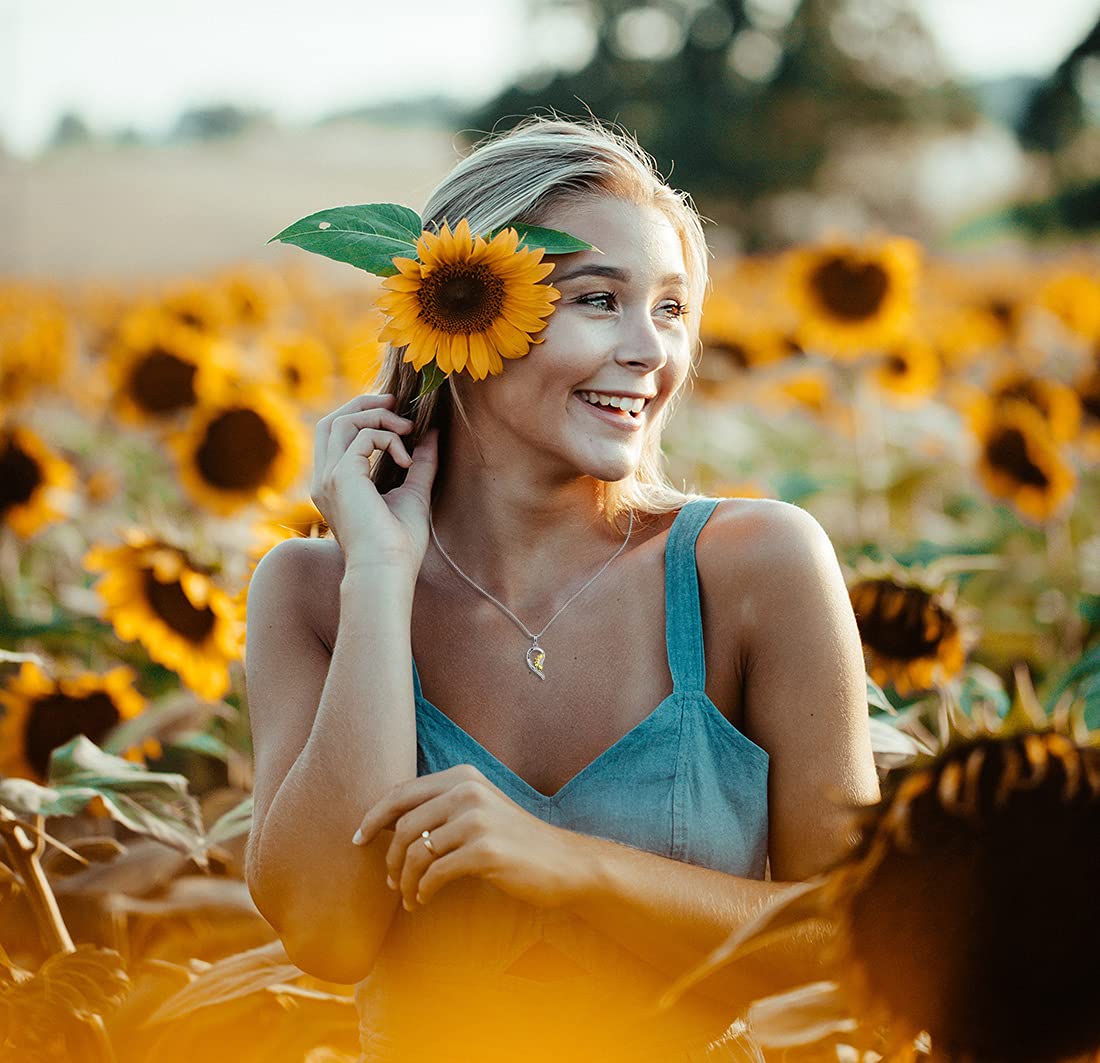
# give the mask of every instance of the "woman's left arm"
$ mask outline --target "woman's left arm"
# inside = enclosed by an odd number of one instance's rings
[[[763,502],[717,523],[713,545],[726,557],[751,555],[751,566],[737,565],[736,586],[714,588],[737,612],[745,645],[745,730],[769,755],[769,857],[773,881],[757,881],[673,860],[593,837],[571,835],[578,871],[577,889],[566,906],[672,976],[681,975],[798,882],[828,868],[851,845],[849,806],[871,805],[881,797],[870,742],[864,661],[858,629],[838,560],[827,534],[810,513],[787,503]],[[790,983],[790,966],[805,967],[808,981],[813,980],[822,935],[805,935],[783,950],[764,950],[745,967],[748,996],[764,995],[770,977],[781,988]],[[697,986],[698,991],[729,1001],[741,981],[719,971]]]

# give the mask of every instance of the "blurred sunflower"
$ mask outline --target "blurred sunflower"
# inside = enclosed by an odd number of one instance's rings
[[[1088,340],[1100,339],[1100,280],[1093,271],[1081,270],[1060,270],[1044,284],[1038,293],[1038,303],[1061,322],[1066,329]]]
[[[1032,406],[1018,400],[1005,400],[984,422],[979,418],[973,422],[979,444],[978,474],[984,486],[993,497],[1008,501],[1022,516],[1042,524],[1056,515],[1072,501],[1077,483],[1075,472],[1050,435],[1046,422]]]
[[[955,586],[931,580],[918,570],[907,568],[889,559],[878,563],[863,558],[857,565],[856,577],[848,590],[865,654],[868,673],[880,686],[892,685],[902,698],[947,683],[961,673],[969,650],[977,640],[976,625],[957,607]]]
[[[234,323],[234,309],[226,292],[216,283],[198,280],[177,282],[164,290],[155,298],[154,305],[161,312],[173,318],[180,324],[192,330],[213,335],[220,335]]]
[[[239,658],[243,635],[242,615],[229,596],[214,583],[209,572],[196,564],[185,550],[155,538],[140,529],[132,528],[125,533],[126,545],[112,547],[99,543],[87,551],[82,562],[89,571],[105,573],[94,586],[106,604],[105,615],[122,641],[140,641],[151,659],[177,672],[184,684],[206,699],[217,700],[229,689],[228,664]]]
[[[696,390],[705,397],[722,400],[744,389],[740,376],[744,371],[780,362],[792,355],[796,346],[777,327],[755,315],[748,315],[739,304],[723,292],[716,289],[705,301],[700,331],[703,348],[696,376]]]
[[[775,493],[763,486],[759,481],[750,480],[742,481],[723,481],[713,486],[708,493],[712,496],[734,498],[775,498]]]
[[[317,337],[305,332],[292,333],[284,332],[267,338],[264,345],[273,355],[273,372],[281,391],[293,401],[307,405],[326,400],[329,396],[333,381],[334,366],[332,357],[326,347]]]
[[[228,325],[255,328],[269,324],[284,311],[289,301],[289,290],[286,282],[274,271],[249,264],[223,271],[213,278],[213,283],[220,291],[223,299],[228,308]]]
[[[339,324],[329,324],[327,337],[323,332],[322,337],[335,352],[338,371],[343,382],[346,394],[356,394],[368,390],[382,367],[386,345],[378,337],[385,326],[386,318],[380,310],[375,308],[365,313],[358,312],[339,318]]]
[[[750,402],[756,408],[784,413],[794,410],[806,412],[816,420],[845,436],[850,436],[854,426],[854,417],[850,405],[838,401],[828,367],[819,363],[802,365],[793,362],[790,367],[783,367],[775,374],[759,380]]]
[[[915,337],[911,337],[889,349],[882,359],[871,367],[870,374],[873,381],[888,399],[896,405],[914,406],[928,399],[937,391],[941,377],[941,359],[934,347],[925,340]]]
[[[12,426],[0,429],[0,523],[6,524],[21,538],[29,538],[45,525],[64,519],[69,515],[60,506],[60,495],[72,488],[76,473],[71,465],[53,453],[37,435],[26,427]]]
[[[1024,403],[1032,408],[1041,416],[1053,441],[1057,443],[1067,442],[1075,437],[1080,427],[1081,415],[1080,402],[1073,389],[1055,379],[1036,375],[1010,364],[998,373],[990,386],[988,393],[976,393],[963,410],[973,432],[983,434],[1000,408],[1013,401]]]
[[[1075,383],[1074,388],[1082,410],[1082,430],[1079,439],[1086,459],[1093,462],[1100,462],[1100,364],[1098,364],[1081,375]]]
[[[921,262],[919,247],[913,240],[895,237],[862,246],[838,242],[793,251],[788,255],[788,286],[791,300],[799,315],[798,335],[803,346],[842,357],[856,356],[901,340],[911,322]]]
[[[29,399],[40,389],[55,389],[59,387],[71,358],[74,339],[69,317],[60,297],[48,288],[27,282],[0,282],[0,404],[8,408]]]
[[[315,538],[323,537],[328,532],[328,525],[316,506],[309,500],[290,502],[280,498],[268,502],[269,512],[253,523],[252,529],[256,538],[249,551],[249,556],[258,561],[271,547],[286,539],[298,537]]]
[[[279,494],[294,482],[302,469],[305,452],[304,430],[294,409],[285,401],[253,384],[242,383],[222,400],[196,409],[187,425],[169,439],[176,456],[181,483],[196,502],[225,517],[259,500],[265,489]]]
[[[762,1046],[788,1046],[798,1059],[852,1058],[909,1061],[931,1053],[932,1060],[1032,1063],[1093,1059],[1100,1044],[1100,921],[1090,917],[1100,888],[1100,748],[1087,740],[1076,742],[1054,729],[953,738],[936,756],[920,754],[912,766],[887,775],[878,804],[853,810],[854,844],[836,864],[737,932],[665,993],[666,1004],[718,968],[742,963],[764,944],[778,947],[824,921],[832,930],[822,946],[819,965],[830,977],[753,1003],[748,1019]],[[837,1040],[858,1050],[856,1055],[839,1056]]]
[[[236,361],[227,345],[181,324],[171,316],[145,307],[129,312],[120,323],[107,350],[106,370],[116,411],[126,421],[136,424],[161,423],[203,401],[213,401],[223,391],[228,373]]]
[[[33,662],[27,661],[0,691],[0,703],[4,710],[0,723],[0,775],[13,776],[44,782],[47,778],[50,752],[81,733],[99,746],[113,728],[123,721],[137,717],[146,708],[146,701],[133,685],[136,676],[132,669],[122,665],[102,675],[88,672],[66,678],[51,679]],[[128,761],[143,762],[146,756],[157,758],[163,753],[160,744],[155,738],[148,738],[139,746],[134,746],[122,754]]]
[[[445,374],[467,370],[476,381],[503,372],[503,360],[525,357],[531,346],[545,341],[533,335],[543,329],[561,292],[541,281],[555,269],[553,263],[542,263],[543,248],[519,248],[518,230],[508,227],[487,242],[482,236],[472,236],[467,219],[461,218],[453,234],[445,221],[438,235],[425,230],[417,241],[418,261],[398,256],[392,260],[399,273],[382,281],[386,293],[376,303],[391,318],[378,338],[395,346],[408,346],[403,358],[419,370],[432,361]]]

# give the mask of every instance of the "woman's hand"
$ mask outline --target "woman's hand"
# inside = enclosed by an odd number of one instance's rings
[[[417,902],[426,903],[447,883],[463,876],[478,876],[520,900],[541,907],[556,907],[568,902],[576,887],[576,854],[570,842],[571,834],[532,815],[500,791],[473,765],[463,764],[399,783],[367,812],[357,833],[356,844],[367,844],[381,828],[395,831],[386,858],[389,877],[402,894],[407,911]],[[421,832],[428,829],[434,854],[422,843]]]
[[[411,458],[400,435],[411,431],[413,422],[393,412],[394,394],[360,394],[321,419],[316,426],[311,497],[334,534],[344,554],[346,567],[353,563],[407,566],[414,581],[426,552],[431,489],[438,463],[438,429],[429,429]],[[388,449],[396,462],[410,469],[402,485],[380,495],[370,477],[369,458],[375,450]]]

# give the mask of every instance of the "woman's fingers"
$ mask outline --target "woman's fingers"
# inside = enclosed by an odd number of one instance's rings
[[[397,397],[391,393],[382,394],[359,394],[318,420],[314,435],[314,469],[319,470],[323,468],[328,453],[330,433],[335,420],[341,416],[374,408],[383,409],[392,409]]]
[[[468,834],[467,814],[450,820],[436,820],[435,825],[422,828],[429,831],[432,850],[428,851],[420,831],[399,853],[396,869],[389,869],[389,877],[401,894],[405,908],[410,911],[416,901],[420,882],[431,864],[462,846]]]
[[[412,429],[412,421],[384,408],[373,408],[339,416],[333,422],[330,428],[328,450],[325,460],[325,467],[331,469],[338,463],[362,429],[371,429],[386,430],[386,434],[392,434],[400,441],[396,433],[407,432]],[[400,450],[405,451],[403,442]]]

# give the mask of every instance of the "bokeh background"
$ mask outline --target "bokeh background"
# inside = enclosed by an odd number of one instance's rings
[[[429,0],[387,6],[340,0],[291,5],[251,0],[191,0],[186,6],[123,0],[0,0],[0,811],[0,993],[22,985],[21,1009],[0,1009],[0,1045],[22,1058],[187,1059],[216,1042],[228,1060],[354,1060],[355,1016],[349,993],[290,966],[242,882],[253,767],[243,664],[247,582],[259,558],[279,540],[327,531],[308,495],[312,430],[321,415],[371,385],[382,358],[376,277],[267,239],[300,217],[334,205],[394,201],[418,210],[437,181],[480,138],[533,111],[603,118],[634,132],[672,184],[689,192],[707,221],[714,287],[701,311],[704,343],[689,396],[664,440],[673,482],[712,495],[779,499],[809,509],[829,532],[847,581],[867,659],[869,716],[881,779],[967,736],[1056,728],[1070,741],[1095,742],[1100,722],[1100,0],[491,0],[465,8]],[[68,847],[25,848],[32,822]]]

